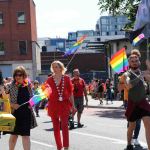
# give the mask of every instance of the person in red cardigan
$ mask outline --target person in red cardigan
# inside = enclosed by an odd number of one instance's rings
[[[64,64],[59,61],[54,61],[53,63],[52,61],[51,67],[52,75],[49,77],[48,78],[46,82],[50,86],[52,91],[49,97],[48,106],[48,114],[51,118],[53,123],[54,133],[54,135],[57,147],[57,150],[62,150],[64,146],[64,150],[68,150],[69,146],[69,135],[68,122],[70,111],[75,111],[73,95],[73,86],[69,76],[65,75],[66,69],[64,66]],[[60,120],[61,122],[62,134],[63,144],[62,144],[60,132]]]

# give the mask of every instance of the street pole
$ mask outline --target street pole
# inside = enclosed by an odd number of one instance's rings
[[[149,60],[150,59],[149,56],[149,37],[145,40],[147,40],[147,60]]]

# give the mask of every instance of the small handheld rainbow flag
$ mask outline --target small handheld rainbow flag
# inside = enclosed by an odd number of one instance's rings
[[[44,99],[49,97],[50,93],[51,93],[51,89],[48,85],[44,84],[40,86],[42,87],[38,89],[37,93],[40,93],[38,95],[34,95],[29,101],[30,106],[33,106],[37,104]]]
[[[125,48],[120,49],[117,53],[116,53],[113,55],[110,61],[110,64],[113,70],[117,73],[123,72],[128,69],[128,60],[126,55]]]
[[[76,51],[81,45],[87,36],[88,35],[85,35],[81,37],[70,49],[65,52],[64,56],[67,56],[72,54],[76,52]]]
[[[38,94],[33,96],[29,101],[24,103],[20,105],[20,107],[28,103],[31,105],[29,106],[33,106],[32,107],[37,104],[44,99],[49,97],[50,93],[51,93],[51,89],[50,86],[49,86],[45,84],[41,85],[41,86],[38,90],[37,88],[37,92]]]
[[[134,45],[132,46],[136,46],[143,38],[144,40],[144,36],[145,37],[143,33],[139,35],[134,39],[132,44]]]

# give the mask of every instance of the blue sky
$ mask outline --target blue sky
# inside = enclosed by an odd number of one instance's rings
[[[72,31],[83,30],[87,30],[91,29],[95,30],[96,21],[97,21],[100,16],[100,13],[99,8],[97,4],[99,0],[34,0],[35,4],[36,4],[37,18],[37,25],[38,37],[49,37],[53,38],[57,36],[58,37],[67,37],[67,33]]]

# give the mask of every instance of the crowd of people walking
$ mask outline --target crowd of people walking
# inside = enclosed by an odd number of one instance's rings
[[[106,106],[110,101],[112,105],[114,99],[116,99],[118,91],[120,94],[123,92],[124,107],[126,111],[125,115],[127,119],[127,150],[133,150],[133,145],[140,145],[138,138],[141,125],[141,121],[143,121],[145,129],[145,133],[148,147],[150,150],[150,105],[146,98],[147,84],[150,80],[149,71],[142,72],[140,69],[140,59],[141,55],[138,50],[133,50],[130,55],[128,59],[129,63],[129,69],[125,72],[119,75],[118,80],[119,80],[117,88],[115,87],[113,81],[110,79],[102,80],[104,79],[94,79],[91,83],[87,85],[84,80],[80,77],[80,73],[79,69],[74,69],[72,78],[68,75],[66,73],[67,70],[62,62],[58,61],[52,62],[50,66],[51,73],[48,77],[44,84],[49,85],[51,89],[51,92],[47,99],[47,105],[48,116],[51,117],[52,122],[54,131],[54,136],[57,148],[57,150],[69,150],[69,133],[68,122],[70,115],[72,116],[73,124],[71,124],[70,129],[75,128],[74,120],[75,120],[74,116],[77,112],[77,128],[81,128],[85,125],[82,122],[81,118],[84,108],[84,102],[87,107],[88,105],[88,94],[91,94],[92,97],[99,100],[100,105],[103,105],[105,98],[106,102]],[[8,78],[4,79],[1,76],[0,87],[0,95],[4,94],[9,95],[10,102],[11,108],[11,113],[15,116],[16,120],[15,128],[13,132],[4,132],[4,134],[10,134],[9,145],[9,150],[14,150],[19,135],[22,137],[22,143],[24,150],[30,150],[31,146],[30,137],[30,130],[37,126],[36,117],[40,117],[39,110],[40,102],[34,106],[35,113],[34,114],[33,109],[28,103],[22,106],[23,103],[28,102],[31,97],[39,94],[37,89],[40,87],[40,82],[36,80],[32,82],[28,81],[26,69],[22,66],[18,66],[14,71],[12,78]],[[62,128],[62,138],[60,132]]]

